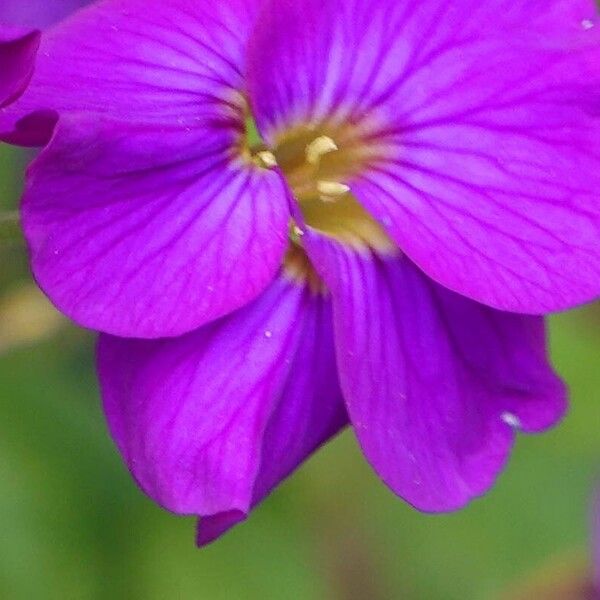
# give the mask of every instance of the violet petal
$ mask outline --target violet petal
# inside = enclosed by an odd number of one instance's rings
[[[331,122],[366,129],[379,157],[349,184],[356,197],[374,215],[406,254],[432,278],[452,290],[499,309],[536,314],[568,308],[596,298],[600,292],[600,17],[593,0],[493,0],[484,2],[439,0],[395,2],[384,0],[308,0],[301,2],[270,0],[251,40],[249,64],[250,93],[259,128],[266,138],[273,141],[289,127]]]
[[[541,431],[555,424],[565,412],[565,388],[548,364],[542,318],[500,312],[457,295],[432,282],[404,256],[378,256],[366,251],[357,251],[309,230],[304,237],[311,258],[332,292],[335,335],[342,388],[355,432],[369,462],[392,490],[420,510],[437,512],[457,509],[488,490],[506,462],[517,429],[527,432]]]
[[[0,109],[15,101],[23,93],[33,74],[36,55],[40,41],[40,32],[5,27],[0,25]]]
[[[205,544],[249,511],[269,490],[345,423],[345,412],[337,384],[328,305],[323,298],[284,278],[278,278],[260,298],[240,311],[185,336],[168,340],[140,341],[101,336],[98,362],[104,406],[110,429],[122,455],[142,489],[163,506],[175,512],[209,517],[202,525],[200,541]]]
[[[113,122],[100,121],[93,125],[69,118],[61,119],[54,139],[30,168],[22,206],[22,216],[35,279],[59,309],[81,325],[116,335],[139,337],[162,337],[188,332],[239,307],[256,297],[278,272],[287,244],[288,203],[286,187],[277,173],[230,158],[229,134],[176,127],[167,129],[150,126],[122,128]]]
[[[222,128],[235,115],[240,96],[236,90],[243,90],[244,50],[258,5],[252,0],[190,1],[184,0],[105,0],[86,7],[44,34],[36,71],[26,94],[9,110],[0,111],[0,137],[22,145],[43,145],[48,142],[53,123],[52,112],[61,116],[75,114],[87,116],[92,123],[100,116],[128,125],[150,124],[170,126]],[[34,128],[19,131],[18,122],[32,114],[48,116]]]

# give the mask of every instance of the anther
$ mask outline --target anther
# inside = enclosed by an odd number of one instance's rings
[[[257,152],[255,156],[258,160],[260,165],[266,168],[273,168],[277,166],[277,161],[275,155],[271,151],[264,150]]]
[[[294,224],[292,227],[292,234],[298,238],[302,237],[305,233],[299,226]]]
[[[316,138],[311,143],[307,145],[305,150],[307,162],[312,165],[317,165],[323,156],[330,153],[338,150],[338,147],[334,141],[334,140],[327,136],[323,135]]]
[[[350,187],[343,183],[327,181],[317,181],[317,189],[323,201],[333,201],[350,192]]]

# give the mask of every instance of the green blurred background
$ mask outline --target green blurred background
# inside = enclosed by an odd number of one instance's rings
[[[600,477],[600,427],[599,387],[600,309],[590,307],[551,319],[552,352],[556,366],[572,389],[572,410],[563,425],[542,437],[521,437],[508,469],[490,494],[459,514],[440,516],[420,515],[392,495],[367,467],[350,432],[343,435],[319,453],[266,501],[247,522],[205,550],[194,547],[194,522],[163,512],[136,489],[109,438],[100,408],[93,366],[93,336],[61,320],[36,293],[29,278],[23,245],[5,223],[0,225],[0,599],[122,599],[384,599],[467,600],[511,598],[511,591],[530,579],[558,578],[562,572],[584,567],[587,557],[589,500],[596,476]],[[15,208],[25,157],[3,146],[0,150],[0,207],[4,212]]]

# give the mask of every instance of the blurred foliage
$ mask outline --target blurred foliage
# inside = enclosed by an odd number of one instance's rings
[[[492,493],[460,513],[441,516],[420,515],[393,496],[371,472],[348,432],[326,447],[258,509],[249,521],[203,551],[194,547],[194,520],[178,518],[159,509],[136,489],[109,439],[101,412],[93,369],[93,336],[61,321],[48,328],[48,307],[36,299],[30,309],[33,320],[42,318],[39,337],[28,331],[0,355],[0,598],[11,599],[210,599],[361,599],[490,600],[507,597],[504,593],[546,565],[567,564],[575,554],[580,565],[586,564],[588,498],[600,464],[599,405],[600,371],[598,367],[600,311],[590,307],[551,319],[552,351],[556,366],[572,388],[572,410],[562,426],[545,436],[520,438],[511,463]],[[22,242],[3,240],[0,264],[0,307],[30,288]],[[13,211],[24,155],[4,147],[0,149],[0,209]],[[0,308],[0,320],[7,317],[11,313]],[[55,327],[61,327],[61,335],[52,335]]]

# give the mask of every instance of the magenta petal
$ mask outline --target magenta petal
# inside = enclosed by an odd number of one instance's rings
[[[332,336],[327,321],[330,309],[323,300],[306,289],[279,277],[264,294],[252,304],[228,317],[180,338],[154,341],[138,341],[102,336],[99,345],[99,372],[105,409],[112,434],[134,476],[144,491],[163,506],[175,512],[215,517],[206,521],[207,531],[201,535],[203,543],[216,536],[223,527],[243,515],[311,452],[344,424],[344,408],[336,382]]]
[[[452,290],[499,309],[536,314],[567,308],[596,298],[600,293],[600,20],[593,0],[492,0],[483,2],[438,0],[394,2],[386,0],[307,0],[299,2],[272,0],[252,39],[249,63],[251,97],[260,130],[274,140],[286,127],[330,121],[366,127],[378,149],[380,160],[350,184],[355,195],[386,229],[406,254],[432,278]]]
[[[338,382],[332,328],[330,301],[321,298],[312,298],[301,323],[301,336],[292,362],[288,378],[279,394],[279,402],[273,412],[263,436],[260,467],[255,480],[252,501],[253,506],[262,501],[276,485],[298,467],[317,448],[336,434],[347,424],[347,415]],[[220,536],[232,526],[246,518],[247,513],[232,511],[214,515],[199,521],[197,541],[199,545],[205,545]]]
[[[93,122],[99,115],[125,123],[175,125],[194,127],[208,123],[218,124],[234,111],[241,100],[237,90],[243,90],[244,48],[257,8],[255,0],[194,0],[105,0],[90,5],[49,31],[44,35],[35,74],[26,94],[9,110],[0,112],[0,137],[25,145],[42,145],[47,142],[55,119],[52,115],[84,114]],[[19,127],[19,121],[31,114],[47,116],[32,127]]]
[[[545,351],[544,327],[541,318],[499,312],[454,294],[431,281],[404,256],[384,257],[349,249],[309,231],[305,237],[311,258],[332,291],[335,333],[342,388],[353,427],[369,462],[392,490],[417,508],[428,512],[458,509],[489,488],[504,465],[514,439],[514,428],[529,432],[540,431],[558,422],[565,410],[565,388],[549,366]]]
[[[0,7],[0,22],[7,23],[11,25],[26,27],[35,27],[42,28],[58,21],[88,2],[85,0],[2,0]]]
[[[288,204],[286,187],[278,174],[231,157],[229,134],[179,128],[129,127],[124,130],[113,123],[99,122],[94,125],[63,119],[52,142],[31,167],[21,210],[35,278],[57,307],[83,326],[117,335],[137,337],[163,337],[190,331],[247,303],[263,290],[279,269],[287,243]]]
[[[36,31],[25,31],[0,26],[0,109],[14,101],[22,94],[31,78],[33,73],[36,56],[40,41],[40,34]]]

